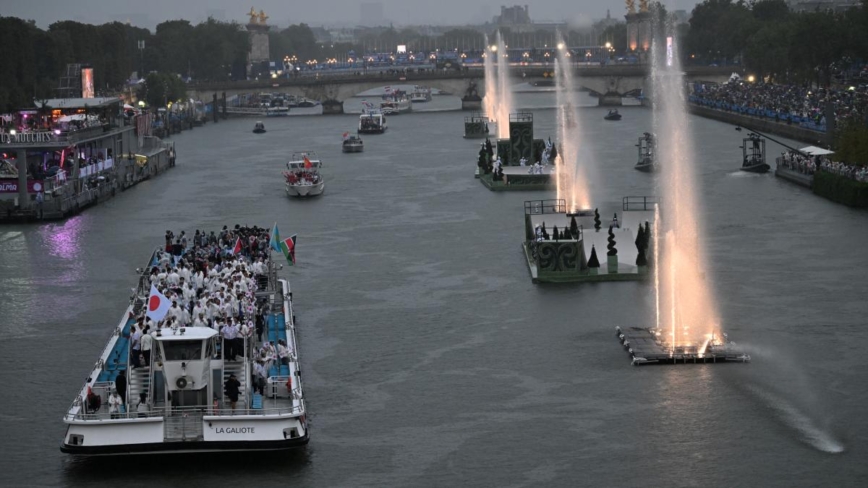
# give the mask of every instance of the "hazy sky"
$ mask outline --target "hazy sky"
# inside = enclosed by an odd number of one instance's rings
[[[447,24],[480,23],[500,13],[500,5],[510,5],[514,2],[529,6],[531,18],[537,21],[584,21],[603,18],[609,8],[613,17],[623,18],[625,8],[623,0],[519,0],[505,1],[475,0],[323,0],[309,1],[287,0],[200,0],[0,0],[0,16],[12,16],[35,20],[41,28],[59,20],[73,20],[98,24],[115,20],[125,21],[129,19],[135,25],[151,28],[163,20],[184,18],[197,23],[210,15],[220,20],[248,21],[244,14],[253,7],[264,10],[270,17],[268,22],[283,25],[302,22],[317,25],[354,24],[360,21],[360,3],[382,3],[384,22],[392,21],[396,24]],[[691,10],[697,0],[667,0],[663,3],[671,10],[680,9]]]

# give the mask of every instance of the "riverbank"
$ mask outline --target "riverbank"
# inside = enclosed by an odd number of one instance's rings
[[[813,179],[812,191],[817,195],[822,196],[834,202],[857,208],[868,208],[868,183],[864,182],[860,182],[853,179],[826,171],[819,171],[814,174]]]
[[[731,112],[708,108],[689,103],[687,106],[690,113],[703,117],[771,134],[799,141],[808,144],[825,147],[829,145],[829,134],[816,131],[795,125],[777,122],[767,119]]]

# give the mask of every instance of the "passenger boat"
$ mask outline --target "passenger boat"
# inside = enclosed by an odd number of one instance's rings
[[[385,132],[387,128],[386,118],[384,114],[379,112],[373,112],[371,113],[363,113],[360,117],[358,133],[361,134],[381,134]]]
[[[407,113],[412,111],[412,103],[406,96],[402,95],[398,96],[395,96],[380,103],[380,111],[385,115],[397,115],[403,113]]]
[[[253,131],[253,133],[257,134],[261,134],[266,132],[266,130],[264,125],[261,121],[257,121],[255,125]]]
[[[621,120],[621,114],[619,114],[617,110],[610,110],[606,116],[604,118],[605,120],[616,121]]]
[[[281,117],[288,116],[290,112],[290,108],[287,106],[272,106],[265,109],[265,113],[267,117]]]
[[[429,102],[432,98],[431,93],[431,89],[416,84],[413,91],[410,96],[410,101],[413,103],[424,103]]]
[[[344,140],[342,144],[342,151],[345,153],[354,153],[363,152],[364,148],[364,144],[361,138],[357,136],[347,136]]]
[[[266,251],[256,251],[264,261],[254,261],[245,243],[252,235],[261,240],[268,240],[268,229],[237,228],[227,232],[223,242],[236,242],[231,253],[228,246],[194,244],[185,250],[179,243],[172,254],[180,257],[176,266],[174,256],[157,248],[139,274],[138,283],[123,314],[63,419],[68,428],[60,447],[63,453],[78,455],[102,455],[282,450],[304,446],[310,440],[298,360],[291,290],[288,281],[277,278],[277,268]],[[166,294],[178,298],[163,278],[166,270],[183,274],[204,269],[203,287],[215,289],[223,283],[234,284],[243,296],[241,307],[251,317],[259,315],[263,327],[262,344],[255,333],[239,334],[235,340],[226,337],[229,325],[218,331],[225,321],[221,317],[189,323],[189,314],[170,311]],[[131,350],[131,341],[139,340],[141,329],[147,330],[152,349],[147,355]],[[266,342],[284,346],[277,357],[264,348]],[[219,296],[198,292],[197,307]],[[221,275],[206,272],[220,268],[237,271]],[[253,329],[254,319],[243,321],[248,331]],[[255,373],[256,369],[266,374],[264,384]],[[217,265],[212,250],[224,256]],[[247,269],[247,277],[237,269]]]
[[[656,161],[656,140],[653,134],[645,132],[642,137],[640,137],[637,145],[638,149],[638,161],[634,168],[639,171],[646,172],[653,172],[658,169]]]
[[[286,192],[289,196],[298,197],[308,197],[321,195],[324,191],[324,181],[319,171],[323,165],[314,152],[309,151],[307,152],[294,153],[291,160],[287,164],[287,170],[284,174],[286,181]]]

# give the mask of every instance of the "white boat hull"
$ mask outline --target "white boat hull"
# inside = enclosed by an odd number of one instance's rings
[[[321,195],[324,191],[324,181],[313,185],[294,185],[286,184],[286,192],[288,196],[297,197],[309,197]]]
[[[261,406],[233,410],[226,405],[219,408],[217,404],[188,407],[168,406],[151,406],[143,412],[128,410],[110,413],[105,402],[95,411],[87,411],[84,399],[90,389],[103,390],[114,382],[97,380],[114,351],[121,334],[113,334],[85,384],[64,418],[67,430],[60,448],[63,453],[85,456],[232,451],[261,451],[299,448],[307,444],[310,436],[302,392],[301,378],[295,357],[290,359],[288,376],[269,376],[266,393]],[[284,305],[282,317],[287,325],[285,331],[292,350],[297,350],[289,285],[285,280],[278,280]],[[211,359],[208,375],[220,375],[225,366],[220,359]],[[133,306],[129,306],[116,329],[121,331],[133,315]],[[289,398],[282,392],[286,378],[294,378],[292,394]],[[249,400],[242,400],[242,405],[247,404]]]

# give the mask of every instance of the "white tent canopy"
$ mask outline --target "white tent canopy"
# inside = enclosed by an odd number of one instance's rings
[[[75,114],[71,115],[67,115],[62,117],[57,120],[58,123],[66,123],[74,121],[82,121],[87,119],[86,114]]]
[[[821,156],[825,155],[834,154],[834,151],[813,146],[810,146],[799,149],[800,152],[814,156]]]

